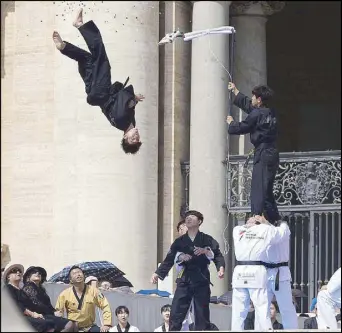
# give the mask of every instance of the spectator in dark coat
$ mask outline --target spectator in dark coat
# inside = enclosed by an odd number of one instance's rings
[[[304,329],[318,329],[317,316],[317,298],[313,298],[310,308],[310,312],[314,313],[316,315],[314,316],[309,318],[304,321]]]
[[[283,325],[277,321],[276,317],[279,312],[279,308],[277,302],[273,301],[271,302],[270,311],[270,315],[273,329],[276,330],[281,330],[283,329]]]
[[[250,308],[244,323],[244,330],[254,330],[255,315],[255,311],[254,306],[251,300],[250,302]]]
[[[45,319],[54,322],[55,326],[55,331],[60,332],[77,332],[78,330],[77,324],[63,317],[63,313],[55,310],[51,303],[50,298],[42,285],[46,280],[47,273],[45,269],[41,267],[36,267],[32,266],[27,269],[23,277],[24,287],[22,288],[22,292],[24,296],[24,303],[25,307],[29,310],[37,313],[41,315]]]
[[[15,264],[11,265],[4,271],[3,278],[5,285],[8,291],[19,311],[32,326],[37,332],[55,332],[55,325],[53,321],[45,319],[41,314],[29,310],[26,306],[27,299],[22,291],[20,287],[20,283],[22,280],[24,268],[21,264]],[[14,312],[17,309],[13,308]]]

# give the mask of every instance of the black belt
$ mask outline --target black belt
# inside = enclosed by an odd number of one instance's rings
[[[282,267],[286,267],[288,266],[288,262],[274,263],[268,263],[261,261],[238,261],[237,260],[236,265],[245,265],[262,266],[267,267],[265,268],[270,269]],[[279,268],[276,275],[275,288],[275,290],[278,291],[279,289]]]

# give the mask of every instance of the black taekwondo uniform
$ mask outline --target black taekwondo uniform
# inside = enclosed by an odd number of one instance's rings
[[[201,232],[198,232],[193,242],[187,233],[174,241],[166,257],[156,271],[156,273],[161,280],[165,278],[173,265],[177,252],[191,255],[193,257],[188,261],[183,263],[183,268],[179,273],[176,280],[177,286],[173,299],[170,317],[170,331],[180,331],[192,300],[193,298],[195,321],[195,330],[210,330],[210,314],[209,310],[210,296],[210,275],[208,267],[210,263],[209,259],[203,254],[199,256],[193,255],[194,247],[209,248],[213,251],[217,270],[219,271],[220,267],[225,267],[225,262],[221,252],[217,241],[211,236]]]
[[[117,81],[112,85],[111,82],[111,67],[106,52],[100,32],[98,28],[92,20],[80,26],[79,30],[83,37],[90,51],[90,53],[68,42],[64,41],[66,45],[60,52],[66,56],[78,62],[78,70],[84,82],[87,96],[87,103],[93,106],[100,106],[102,111],[113,126],[122,131],[126,131],[130,125],[136,126],[135,117],[135,107],[136,103],[134,90],[132,84],[126,87],[129,77],[124,84]],[[135,102],[129,106],[130,101]]]
[[[234,104],[249,115],[241,122],[234,121],[229,124],[228,133],[234,135],[241,135],[250,133],[250,139],[254,147],[253,171],[252,175],[251,192],[251,213],[254,215],[264,215],[269,222],[273,224],[280,219],[279,213],[273,192],[273,185],[279,165],[279,153],[276,144],[278,128],[276,116],[274,110],[266,107],[253,107],[251,103],[251,99],[239,92],[234,100]]]

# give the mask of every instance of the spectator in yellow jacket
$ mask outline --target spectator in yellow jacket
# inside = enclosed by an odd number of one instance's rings
[[[73,286],[63,291],[57,299],[56,310],[62,312],[66,311],[68,320],[77,321],[80,331],[87,332],[108,332],[108,331],[112,325],[112,316],[110,306],[107,300],[99,290],[91,286],[85,285],[85,277],[83,271],[78,266],[74,266],[70,269],[69,274],[70,282]],[[103,312],[103,326],[100,327],[95,324],[96,314],[96,307],[100,308]]]

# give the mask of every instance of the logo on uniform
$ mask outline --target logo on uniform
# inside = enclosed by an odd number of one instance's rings
[[[245,229],[244,231],[240,231],[239,236],[240,234],[239,242],[241,240],[246,231]]]

